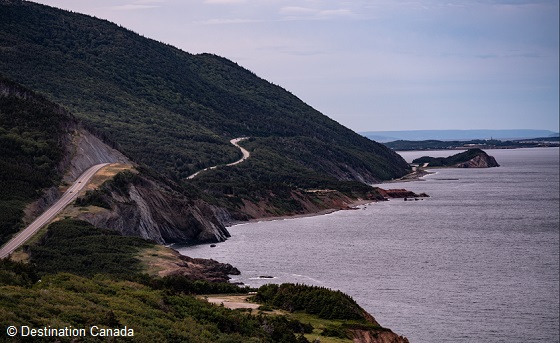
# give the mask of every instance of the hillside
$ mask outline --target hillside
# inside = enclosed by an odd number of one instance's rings
[[[65,187],[91,166],[101,163],[116,163],[127,165],[129,170],[121,171],[95,189],[78,198],[76,206],[69,206],[64,216],[80,218],[102,228],[110,229],[128,236],[135,236],[161,243],[185,242],[224,241],[229,235],[223,224],[228,218],[228,213],[199,199],[195,200],[198,191],[186,185],[182,186],[146,168],[134,168],[132,162],[116,150],[108,146],[82,126],[73,115],[58,105],[15,83],[0,77],[0,246],[4,243],[17,231],[29,223],[60,196]]]
[[[60,167],[65,155],[70,154],[66,144],[70,135],[70,126],[76,122],[67,111],[41,97],[36,96],[29,91],[9,81],[0,78],[0,245],[7,241],[9,237],[23,226],[24,210],[27,204],[39,198],[43,191],[58,184],[62,179],[63,171]]]
[[[210,171],[191,182],[215,198],[222,197],[221,204],[232,208],[232,202],[222,194],[235,195],[232,189],[249,187],[260,193],[246,195],[250,199],[272,192],[282,199],[284,209],[292,199],[292,190],[312,188],[332,188],[363,192],[360,182],[370,183],[402,176],[407,173],[408,166],[405,161],[389,149],[355,133],[318,112],[287,91],[260,78],[251,72],[224,58],[209,54],[194,55],[146,38],[106,21],[29,2],[0,1],[0,47],[2,54],[0,73],[36,91],[64,106],[99,134],[115,144],[127,156],[179,181],[196,171],[209,166],[228,163],[240,159],[240,151],[228,143],[230,139],[245,136],[252,139],[242,144],[252,151],[252,157],[231,172]]]

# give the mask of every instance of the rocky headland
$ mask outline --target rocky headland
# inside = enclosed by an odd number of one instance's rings
[[[413,160],[412,162],[424,168],[427,167],[443,167],[466,168],[484,168],[499,167],[499,165],[495,159],[495,158],[489,155],[485,151],[475,148],[447,157],[436,157],[424,156]]]

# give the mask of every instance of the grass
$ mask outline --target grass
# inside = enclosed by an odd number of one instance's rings
[[[133,166],[129,164],[118,163],[114,163],[104,167],[95,174],[90,181],[86,187],[80,192],[80,196],[84,194],[88,190],[92,190],[96,189],[101,186],[104,182],[113,178],[117,174],[122,171],[131,170],[132,172],[136,172]]]
[[[84,196],[86,192],[97,189],[105,182],[111,179],[120,172],[127,170],[131,170],[133,172],[137,172],[131,164],[114,163],[100,169],[91,179],[88,183],[79,193],[78,197]],[[59,220],[65,218],[78,218],[79,215],[85,213],[91,213],[95,214],[108,210],[101,207],[91,205],[89,206],[75,206],[75,203],[71,203],[66,208],[61,211],[53,221]],[[70,185],[66,185],[66,190]]]
[[[329,326],[340,326],[346,323],[362,323],[357,321],[343,320],[334,320],[322,319],[317,316],[312,315],[302,312],[295,312],[293,313],[287,313],[288,318],[297,320],[303,323],[308,323],[312,325],[314,329],[312,333],[303,335],[310,341],[313,342],[314,339],[318,337],[320,338],[321,343],[331,343],[354,342],[350,339],[346,339],[333,337],[321,336],[320,335],[325,328]]]
[[[173,249],[160,245],[154,245],[154,246],[142,249],[136,256],[140,261],[143,270],[146,273],[153,276],[162,276],[169,275],[171,272],[180,268],[178,265],[179,259],[178,253]]]
[[[29,254],[28,254],[24,252],[20,249],[18,249],[10,255],[10,259],[13,261],[18,262],[22,262],[27,263],[29,260]]]
[[[314,327],[313,332],[308,334],[303,334],[311,343],[317,338],[319,338],[321,343],[347,343],[354,342],[350,339],[346,339],[333,337],[321,336],[321,334],[325,328],[334,326],[339,327],[345,324],[363,324],[363,322],[346,320],[334,320],[322,319],[317,316],[308,314],[303,312],[297,312],[291,313],[287,311],[276,309],[269,311],[268,310],[252,309],[251,314],[256,315],[260,314],[274,316],[285,316],[289,319],[296,320],[306,324],[309,323]],[[231,294],[229,295],[219,294],[207,295],[199,296],[199,299],[205,299],[210,302],[214,302],[217,307],[222,299],[224,302],[224,306],[231,309],[240,308],[250,300],[248,294]]]

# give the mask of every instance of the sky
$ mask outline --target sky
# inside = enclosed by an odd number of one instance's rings
[[[109,20],[149,38],[170,44],[190,53],[213,53],[234,61],[265,79],[286,89],[327,116],[356,131],[444,129],[541,129],[559,131],[559,0],[352,0],[82,0],[41,0],[37,2]]]

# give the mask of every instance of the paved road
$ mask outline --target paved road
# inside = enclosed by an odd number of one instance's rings
[[[232,166],[240,163],[244,161],[248,158],[250,157],[250,155],[249,151],[238,145],[238,141],[239,142],[248,138],[249,137],[244,137],[240,138],[237,138],[230,140],[230,143],[239,148],[244,156],[239,160],[228,164],[225,166]],[[187,177],[187,179],[192,179],[197,176],[201,172],[217,168],[219,166],[213,166],[201,170]]]
[[[229,164],[226,165],[228,166],[232,166],[240,163],[250,157],[250,155],[249,151],[238,145],[238,141],[239,142],[248,138],[249,137],[244,137],[240,138],[237,138],[230,140],[230,143],[239,148],[241,151],[243,155],[243,157],[239,160]]]
[[[47,224],[61,211],[78,196],[80,189],[81,191],[97,171],[110,163],[105,163],[103,164],[98,164],[91,167],[82,174],[63,195],[60,199],[37,218],[26,228],[13,238],[0,249],[0,259],[8,256],[31,237],[42,227]]]

